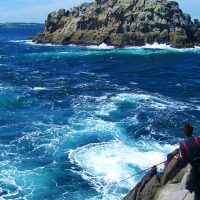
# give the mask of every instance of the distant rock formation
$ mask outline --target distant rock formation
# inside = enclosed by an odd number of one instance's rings
[[[59,10],[48,15],[47,19],[45,23],[46,27],[44,32],[40,33],[35,37],[33,39],[34,42],[41,43],[64,44],[96,45],[104,43],[118,47],[129,46],[142,46],[146,44],[152,44],[156,42],[160,44],[167,44],[177,48],[200,46],[200,22],[196,19],[192,22],[190,15],[182,12],[177,2],[164,0],[96,0],[92,3],[85,3],[70,10],[65,11],[64,9]]]

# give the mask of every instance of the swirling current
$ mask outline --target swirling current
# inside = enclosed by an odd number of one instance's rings
[[[167,153],[171,152],[178,144],[182,137],[180,128],[183,122],[191,122],[194,126],[197,135],[200,131],[200,49],[173,49],[165,45],[149,45],[140,48],[132,47],[117,49],[105,45],[84,47],[78,46],[59,46],[35,44],[26,39],[43,30],[43,26],[25,27],[0,28],[0,172],[0,199],[57,200],[97,200],[101,199],[120,200],[137,182],[142,176],[135,177],[117,185],[112,184],[164,160]]]

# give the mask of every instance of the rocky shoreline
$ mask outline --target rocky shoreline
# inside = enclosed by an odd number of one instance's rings
[[[45,22],[45,30],[33,38],[33,41],[39,43],[63,44],[94,45],[100,45],[102,42],[115,47],[134,46],[142,46],[146,44],[151,44],[155,43],[171,45],[171,47],[180,48],[190,48],[196,46],[200,46],[200,23],[196,18],[193,22],[190,15],[182,12],[177,2],[164,0],[96,0],[92,3],[85,3],[70,10],[61,9],[48,15],[47,19]]]
[[[168,155],[168,161],[162,173],[158,172],[157,171],[156,167],[153,167],[150,172],[147,173],[141,180],[130,192],[127,196],[122,199],[124,200],[193,200],[194,198],[194,194],[189,192],[186,188],[187,179],[191,169],[190,165],[188,165],[184,168],[181,167],[176,159],[173,158],[173,155],[177,153],[177,150],[171,154]]]

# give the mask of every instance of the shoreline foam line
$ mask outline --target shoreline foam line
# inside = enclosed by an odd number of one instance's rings
[[[50,44],[52,43],[45,44],[33,42],[32,40],[11,40],[8,42],[14,43],[18,43],[30,45],[46,46],[57,47],[66,47],[64,46],[69,47],[76,47],[92,49],[97,50],[116,50],[114,49],[121,50],[127,50],[141,49],[164,50],[170,50],[182,52],[186,51],[199,50],[200,50],[200,46],[194,46],[194,48],[174,48],[169,45],[165,44],[161,44],[154,42],[156,43],[150,44],[147,43],[147,44],[143,46],[127,46],[119,48],[118,48],[114,46],[110,46],[105,43],[101,43],[100,45],[78,45],[71,43],[73,44],[66,45]]]

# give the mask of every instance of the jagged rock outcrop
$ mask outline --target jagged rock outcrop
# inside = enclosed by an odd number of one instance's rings
[[[177,160],[173,158],[173,155],[178,154],[178,149],[171,154],[168,155],[168,161],[163,172],[161,173],[157,172],[156,167],[153,167],[151,171],[146,174],[141,180],[130,192],[123,200],[193,200],[194,198],[194,193],[191,193],[187,190],[189,181],[188,176],[191,168],[189,164],[185,167],[183,169]],[[195,181],[190,179],[190,184],[192,184],[191,181]]]
[[[33,38],[33,41],[40,43],[67,44],[98,45],[104,43],[118,47],[127,46],[141,46],[147,44],[151,44],[155,42],[168,44],[176,48],[200,46],[200,22],[196,19],[192,22],[190,15],[182,12],[177,2],[164,0],[96,0],[92,3],[85,3],[70,10],[65,11],[64,9],[49,14],[45,23],[46,25],[45,31]]]

